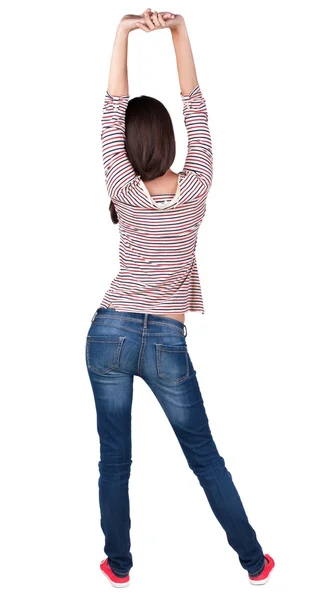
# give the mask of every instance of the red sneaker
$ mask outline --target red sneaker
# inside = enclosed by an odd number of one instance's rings
[[[256,585],[262,585],[268,582],[271,572],[273,569],[275,565],[275,563],[271,556],[267,554],[264,555],[268,562],[265,566],[261,574],[257,576],[253,577],[254,576],[249,575],[249,580],[251,584]]]
[[[108,563],[107,558],[100,562],[100,569],[109,580],[111,584],[115,587],[127,587],[129,584],[130,577],[127,575],[123,577],[120,577],[114,574],[111,568]]]

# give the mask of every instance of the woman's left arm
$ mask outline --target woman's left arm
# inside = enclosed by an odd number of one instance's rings
[[[106,184],[108,193],[111,198],[115,198],[119,192],[137,176],[135,171],[127,156],[125,148],[125,115],[129,100],[128,72],[127,71],[128,37],[131,31],[136,30],[142,27],[146,30],[155,29],[161,29],[165,19],[169,17],[172,13],[164,13],[164,18],[148,9],[140,15],[125,15],[118,25],[111,57],[109,76],[104,102],[101,125],[102,152]],[[156,24],[152,24],[151,15]]]
[[[112,96],[124,96],[129,95],[127,64],[128,44],[128,39],[130,30],[123,18],[117,28],[111,58],[109,76],[107,90]]]
[[[117,28],[111,57],[108,83],[103,106],[101,126],[102,153],[107,191],[110,197],[115,198],[119,191],[129,183],[137,176],[127,156],[125,148],[125,115],[129,100],[129,91],[127,66],[128,46],[128,39],[130,32],[140,28],[137,23],[145,24],[151,11],[147,9],[142,15],[127,15],[122,18]]]
[[[125,147],[125,114],[129,100],[129,93],[127,67],[128,37],[131,30],[123,18],[117,28],[111,58],[109,75],[107,89],[105,95],[102,113],[101,128],[102,151],[105,179],[108,195],[112,198],[116,197],[117,192],[136,176],[135,172],[126,154]]]

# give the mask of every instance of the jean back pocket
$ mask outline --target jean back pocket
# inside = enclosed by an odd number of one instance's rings
[[[173,384],[177,384],[185,380],[189,377],[190,371],[189,357],[186,345],[178,345],[171,346],[163,344],[156,344],[156,352],[157,372],[159,377],[164,379]]]
[[[118,369],[120,365],[120,354],[125,337],[119,336],[94,336],[88,335],[86,345],[86,362],[88,370],[98,374],[104,375],[110,372],[110,371]]]

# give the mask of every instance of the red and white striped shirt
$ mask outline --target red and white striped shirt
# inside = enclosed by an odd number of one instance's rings
[[[157,314],[162,313],[181,313],[189,311],[205,312],[195,254],[198,231],[206,210],[206,198],[212,182],[213,172],[213,156],[206,104],[198,84],[189,95],[182,95],[184,121],[188,136],[188,149],[184,168],[178,175],[178,188],[176,194],[151,195],[129,161],[125,149],[125,113],[130,96],[113,96],[106,91],[103,110],[101,138],[105,178],[108,194],[113,201],[119,219],[120,245],[119,249],[120,269],[100,303],[100,307],[107,307],[111,304],[116,310]]]

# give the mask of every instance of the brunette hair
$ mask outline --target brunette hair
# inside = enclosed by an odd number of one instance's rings
[[[164,105],[158,100],[148,96],[143,95],[134,98],[129,101],[126,111],[125,118],[125,147],[128,158],[138,176],[144,181],[149,181],[161,176],[170,168],[175,158],[176,150],[175,136],[172,121],[168,111]],[[116,211],[113,203],[111,200],[109,208],[113,223],[117,223],[118,219]]]

